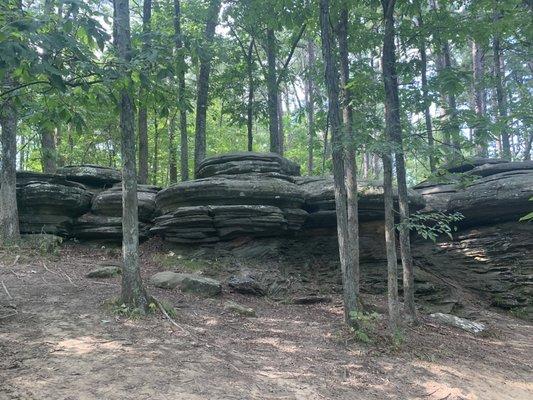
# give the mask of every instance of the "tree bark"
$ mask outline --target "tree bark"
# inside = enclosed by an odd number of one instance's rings
[[[139,92],[139,100],[140,104],[138,112],[138,129],[139,151],[139,173],[138,180],[140,184],[146,184],[148,180],[148,130],[147,107],[145,101],[145,95],[147,91],[147,80],[143,72],[141,75],[141,84]],[[152,6],[152,0],[144,0],[143,3],[142,29],[143,37],[142,51],[147,52],[150,47],[150,39]]]
[[[159,132],[157,115],[158,114],[154,113],[154,121],[153,119],[154,127],[154,150],[153,154],[152,173],[152,184],[157,186],[158,181],[157,174],[158,176],[159,162]]]
[[[247,56],[248,87],[247,108],[247,151],[253,151],[253,109],[254,91],[253,68],[253,58],[254,38],[252,38],[248,47]]]
[[[0,164],[0,244],[14,243],[20,239],[18,213],[16,193],[16,164],[17,144],[16,140],[17,128],[17,112],[12,97],[8,96],[0,106],[0,125],[2,129],[1,136],[1,152],[2,156]],[[9,72],[6,72],[4,78],[4,88],[9,89],[14,85]]]
[[[169,181],[171,185],[177,182],[177,166],[176,157],[175,134],[176,129],[175,124],[175,115],[172,115],[168,124],[169,136]]]
[[[338,30],[338,37],[340,61],[340,75],[342,107],[342,116],[344,131],[343,139],[344,143],[344,153],[345,183],[347,199],[348,249],[350,253],[349,259],[352,264],[351,268],[354,276],[354,287],[356,299],[359,299],[360,291],[359,241],[358,201],[357,192],[357,173],[355,145],[355,135],[353,123],[352,94],[348,86],[349,82],[349,62],[348,39],[348,5],[346,0],[342,2]]]
[[[524,148],[523,159],[525,161],[530,161],[531,159],[531,153],[533,142],[533,132],[532,134],[531,132],[526,140]]]
[[[314,115],[315,111],[314,106],[315,106],[314,83],[312,73],[315,68],[316,61],[314,45],[313,41],[310,39],[307,44],[307,68],[306,91],[308,126],[308,160],[307,164],[308,170],[308,175],[312,175],[314,167],[314,151],[315,129],[315,124]]]
[[[120,124],[122,140],[122,224],[123,240],[122,244],[123,260],[121,302],[133,309],[138,309],[143,312],[147,310],[148,304],[148,299],[141,280],[138,249],[139,236],[138,229],[138,207],[135,150],[134,116],[133,103],[127,88],[122,88],[120,92]],[[130,29],[129,0],[114,0],[115,8],[114,22],[116,35],[115,40],[119,58],[124,65],[131,61],[131,44]],[[132,77],[123,65],[118,72],[120,76],[128,80]]]
[[[275,35],[273,29],[269,28],[267,31],[266,47],[267,57],[267,99],[267,107],[269,119],[270,151],[274,153],[283,154],[283,150],[280,142],[279,129],[278,99],[277,68],[276,64],[277,56],[277,47]]]
[[[204,47],[200,55],[200,67],[197,90],[196,122],[195,141],[195,157],[194,162],[196,171],[200,163],[206,156],[206,121],[208,102],[209,78],[211,67],[211,46],[214,36],[216,27],[218,23],[218,16],[221,4],[221,0],[210,0],[204,35]]]
[[[349,245],[347,198],[345,183],[344,152],[343,148],[341,115],[339,101],[339,84],[338,67],[334,47],[333,33],[331,29],[329,0],[320,0],[320,23],[322,43],[322,50],[325,67],[325,78],[329,102],[329,118],[332,135],[334,188],[336,208],[339,251],[342,274],[344,305],[344,315],[346,323],[354,325],[357,311],[357,299],[355,295],[355,280]]]
[[[498,110],[498,115],[497,120],[501,128],[500,134],[502,146],[502,158],[509,160],[511,159],[511,152],[509,134],[507,127],[507,109],[506,98],[504,89],[502,68],[503,62],[502,52],[500,46],[500,38],[496,35],[493,40],[494,73],[496,97]],[[497,15],[495,19],[500,18]]]
[[[393,205],[393,177],[392,156],[389,149],[383,156],[383,176],[384,198],[385,228],[385,236],[387,263],[387,290],[389,325],[389,331],[393,334],[397,331],[399,320],[399,308],[398,289],[396,239],[394,214]]]
[[[407,318],[411,321],[416,321],[416,308],[414,300],[414,276],[413,263],[411,251],[409,230],[406,224],[409,222],[409,208],[402,134],[400,116],[400,105],[398,91],[398,85],[396,69],[396,58],[394,42],[395,37],[394,18],[394,12],[395,0],[382,0],[385,29],[383,47],[382,64],[385,93],[385,114],[386,130],[390,143],[394,147],[400,214],[400,251],[402,260],[403,276],[404,304]]]
[[[474,109],[478,121],[477,122],[473,129],[473,137],[475,144],[476,155],[480,157],[487,157],[488,153],[486,134],[483,127],[484,123],[483,120],[485,117],[485,97],[483,85],[484,63],[484,52],[479,43],[475,41],[472,41],[473,81],[473,97]]]
[[[436,172],[436,164],[434,152],[434,142],[433,129],[430,108],[430,104],[428,84],[427,73],[427,61],[426,44],[424,34],[421,34],[419,48],[421,64],[421,78],[422,94],[424,105],[424,116],[428,143],[429,153],[428,157],[429,161],[430,171],[432,174]],[[422,12],[420,11],[418,19],[418,25],[421,32],[422,32],[423,25]]]
[[[174,0],[174,24],[175,42],[177,65],[178,87],[178,104],[180,119],[180,172],[182,181],[187,181],[189,178],[189,169],[187,119],[187,109],[185,87],[185,79],[186,67],[184,55],[184,51],[181,28],[181,13],[179,0]]]

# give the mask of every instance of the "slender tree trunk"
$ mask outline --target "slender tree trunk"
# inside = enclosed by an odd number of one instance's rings
[[[344,302],[344,314],[346,323],[351,324],[355,323],[354,315],[357,311],[357,302],[355,284],[355,279],[349,246],[348,216],[347,209],[347,197],[345,183],[345,173],[341,115],[339,101],[339,84],[338,67],[335,53],[333,36],[330,19],[329,0],[320,0],[320,21],[323,57],[325,65],[325,77],[329,103],[329,119],[332,133],[334,186],[337,221],[337,229],[340,259],[342,274]]]
[[[139,183],[144,184],[148,183],[148,131],[147,108],[145,98],[147,91],[147,81],[144,70],[141,76],[141,86],[139,92],[139,100],[140,104],[138,112],[138,129],[139,151],[139,174],[138,179]],[[151,31],[152,0],[144,0],[143,3],[142,29],[143,35],[143,40],[142,51],[147,52],[152,44],[149,36]]]
[[[247,109],[247,151],[253,151],[253,109],[254,91],[253,68],[253,58],[254,38],[252,38],[249,45],[247,55],[248,88]]]
[[[347,0],[344,0],[342,4],[338,29],[338,35],[340,62],[340,76],[342,107],[342,116],[344,131],[344,154],[345,182],[347,198],[348,248],[350,255],[349,259],[352,264],[351,268],[353,271],[355,296],[359,301],[360,289],[359,243],[358,199],[357,194],[358,187],[357,184],[357,173],[355,145],[355,135],[353,123],[352,94],[348,86],[349,82],[349,63],[348,40],[348,7]]]
[[[267,98],[268,96],[267,105],[269,119],[270,151],[274,153],[283,154],[283,150],[280,142],[279,127],[278,100],[278,90],[276,66],[277,52],[277,47],[275,35],[273,29],[269,28],[267,31],[266,47],[267,55]]]
[[[446,124],[445,131],[448,135],[450,139],[449,140],[453,148],[453,152],[452,156],[454,160],[459,159],[461,153],[460,134],[460,126],[458,118],[458,114],[456,97],[453,91],[449,90],[446,97],[447,97]],[[443,48],[443,55],[444,67],[447,71],[451,71],[452,67],[450,47],[448,41],[445,41]]]
[[[200,67],[197,90],[196,124],[195,141],[195,172],[200,163],[206,156],[206,121],[208,102],[209,78],[211,67],[211,47],[215,33],[215,29],[218,23],[218,16],[221,5],[221,0],[210,0],[204,35],[204,47],[200,57]]]
[[[508,128],[507,127],[507,109],[505,92],[503,82],[503,76],[502,69],[503,61],[502,52],[500,46],[500,38],[496,35],[493,40],[494,73],[496,97],[497,102],[498,114],[497,120],[501,128],[500,134],[502,146],[502,158],[509,160],[511,159],[511,152]],[[499,15],[494,18],[498,19]]]
[[[533,133],[530,133],[527,139],[526,140],[524,147],[523,160],[526,161],[530,161],[531,159],[531,153],[533,142]]]
[[[478,121],[473,130],[473,138],[475,143],[476,153],[479,157],[487,157],[488,153],[486,134],[484,128],[483,129],[485,114],[485,97],[483,85],[484,63],[484,52],[479,43],[472,40],[473,79],[473,98],[474,108]]]
[[[284,124],[283,115],[282,96],[283,98],[282,92],[278,90],[278,101],[277,105],[278,119],[278,133],[279,137],[278,140],[280,144],[281,152],[280,154],[283,154],[284,150]]]
[[[153,154],[152,173],[152,184],[157,186],[158,180],[157,175],[158,177],[159,161],[159,131],[158,124],[157,113],[154,113],[154,150]]]
[[[181,28],[181,19],[180,0],[174,0],[174,26],[175,42],[177,66],[178,86],[178,104],[180,119],[180,172],[182,181],[187,181],[189,178],[189,169],[187,119],[187,109],[185,87],[185,79],[186,67],[184,55],[184,51]]]
[[[169,137],[169,181],[171,185],[177,182],[177,166],[176,157],[175,134],[176,129],[175,124],[175,114],[170,119],[170,123],[168,123]]]
[[[389,329],[391,333],[396,332],[399,322],[399,309],[398,288],[397,265],[396,240],[395,225],[393,203],[393,177],[392,156],[389,149],[383,156],[383,176],[384,198],[385,226],[385,236],[387,263],[387,289],[389,320]]]
[[[420,36],[420,43],[419,48],[421,64],[421,76],[422,94],[424,105],[424,115],[429,152],[429,161],[430,171],[432,174],[436,172],[436,167],[433,130],[430,108],[430,104],[428,84],[427,73],[427,62],[426,43],[423,33]],[[418,25],[422,33],[423,24],[422,13],[421,10],[418,19]]]
[[[385,29],[382,60],[383,76],[385,91],[385,117],[387,136],[394,147],[400,214],[400,250],[402,261],[403,273],[404,304],[407,317],[412,321],[416,321],[416,308],[414,300],[414,272],[411,251],[409,230],[407,226],[409,219],[409,210],[405,163],[403,149],[401,124],[400,119],[400,105],[398,93],[398,85],[396,69],[396,57],[394,43],[395,34],[394,21],[394,12],[395,0],[382,0]]]
[[[134,116],[133,103],[127,88],[122,88],[120,94],[120,125],[122,137],[122,223],[123,241],[122,245],[123,255],[123,265],[121,301],[129,307],[147,311],[148,299],[142,283],[140,272],[138,248],[139,237],[138,228],[138,208],[135,148]],[[116,35],[115,42],[121,62],[125,64],[131,62],[131,46],[130,29],[129,0],[114,0],[115,8],[114,22]],[[122,78],[130,79],[129,72],[122,66],[119,71]]]
[[[308,174],[312,176],[314,167],[314,142],[316,133],[315,132],[315,119],[314,121],[315,105],[314,84],[312,72],[314,71],[316,62],[314,43],[310,38],[307,44],[307,68],[306,89],[306,93],[308,124]]]
[[[17,143],[16,139],[17,131],[17,112],[12,98],[8,96],[0,105],[0,125],[2,129],[0,141],[2,158],[0,164],[0,244],[13,243],[20,239],[16,190],[16,165]],[[5,89],[9,89],[14,85],[9,72],[6,72],[4,76],[3,85]]]

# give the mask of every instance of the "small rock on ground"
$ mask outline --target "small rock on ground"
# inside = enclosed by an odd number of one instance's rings
[[[176,273],[171,271],[165,271],[154,274],[150,279],[150,283],[155,286],[160,288],[167,289],[173,289],[179,285],[183,279],[183,274]]]
[[[120,267],[115,265],[104,265],[92,270],[86,274],[86,277],[91,278],[107,278],[114,277],[119,275],[123,272],[122,271]]]
[[[254,317],[256,316],[256,313],[254,309],[239,304],[233,301],[227,301],[224,305],[224,309],[230,311],[231,311],[237,314],[245,316]]]
[[[179,273],[168,271],[165,271],[154,274],[150,279],[150,283],[157,287],[167,289],[173,289],[179,286],[181,290],[194,293],[208,297],[213,297],[220,294],[222,291],[222,285],[219,281],[193,274]]]
[[[481,332],[485,330],[485,325],[481,323],[475,322],[462,318],[449,314],[438,313],[434,313],[429,316],[440,323],[459,328],[468,332],[476,334]]]
[[[234,291],[238,293],[245,294],[261,296],[265,294],[265,291],[261,285],[252,277],[247,275],[245,276],[232,276],[228,281],[228,286]]]

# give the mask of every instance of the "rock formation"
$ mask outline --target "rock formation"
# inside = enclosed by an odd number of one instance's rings
[[[174,184],[157,194],[156,209],[162,215],[155,219],[152,232],[170,241],[184,243],[202,243],[233,239],[240,236],[263,237],[281,236],[309,229],[330,229],[336,226],[335,207],[332,177],[299,177],[299,166],[276,154],[266,153],[240,152],[207,158],[200,165],[196,175],[202,179]],[[383,218],[382,189],[378,183],[368,183],[359,187],[361,221],[379,220]],[[414,209],[423,208],[423,198],[413,191],[410,199]]]
[[[68,180],[81,183],[91,189],[102,190],[110,187],[119,182],[121,182],[122,178],[120,171],[114,168],[88,164],[82,165],[72,165],[59,168],[57,172],[58,174],[63,176]]]

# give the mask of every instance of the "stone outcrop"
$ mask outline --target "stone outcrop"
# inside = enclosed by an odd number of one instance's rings
[[[304,194],[305,202],[304,209],[309,213],[309,217],[306,219],[305,228],[311,229],[318,228],[332,228],[336,227],[336,218],[333,176],[323,176],[321,177],[299,177],[295,179],[295,183],[301,188]],[[370,181],[362,181],[358,183],[358,200],[359,220],[363,222],[379,220],[384,220],[383,188],[382,183]],[[425,204],[422,196],[414,191],[409,189],[409,201],[411,210],[415,211],[423,208]],[[397,206],[397,191],[393,195]]]
[[[85,240],[96,240],[115,241],[119,242],[122,238],[122,189],[119,184],[109,189],[100,192],[93,197],[90,211],[75,220],[72,229],[73,236]],[[151,224],[155,211],[155,198],[159,188],[148,185],[138,185],[139,235],[142,240],[148,237]]]
[[[281,236],[309,229],[330,229],[336,227],[335,203],[332,177],[299,177],[299,166],[276,154],[243,152],[207,158],[199,166],[197,174],[201,179],[176,184],[159,192],[156,199],[156,209],[161,215],[154,222],[153,233],[163,236],[166,240],[183,243],[205,243],[231,239],[241,236],[260,237]],[[383,219],[382,186],[377,183],[370,182],[361,185],[359,189],[360,200],[359,205],[360,217],[363,222]],[[415,192],[410,192],[410,198],[413,209],[423,208],[423,198]]]
[[[274,173],[286,176],[296,176],[300,174],[300,167],[295,163],[286,159],[275,153],[234,152],[204,159],[200,164],[196,172],[196,178],[200,178],[211,177],[221,175],[237,175],[255,173]]]
[[[427,211],[458,212],[464,215],[464,219],[460,222],[460,226],[465,227],[493,224],[497,222],[516,221],[531,210],[531,203],[527,201],[533,196],[533,162],[507,162],[499,160],[497,162],[473,165],[468,164],[462,168],[458,167],[464,173],[460,175],[445,176],[440,182],[430,181],[423,182],[413,188],[425,198]]]
[[[68,235],[70,226],[74,218],[89,210],[92,195],[84,186],[78,183],[69,181],[58,175],[22,172],[17,174],[17,199],[21,233],[44,233],[64,236]]]
[[[103,189],[108,188],[121,181],[122,179],[121,172],[114,168],[88,164],[82,165],[72,165],[59,168],[57,172],[68,180],[81,183],[92,189]]]

